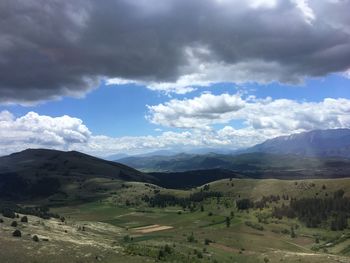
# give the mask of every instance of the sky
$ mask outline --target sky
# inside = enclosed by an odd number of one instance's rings
[[[206,148],[232,150],[248,147],[274,137],[318,129],[350,128],[350,15],[350,1],[346,0],[190,0],[124,0],[88,1],[3,0],[0,4],[0,156],[30,148],[46,148],[64,150],[76,150],[102,157],[114,154],[137,154],[159,150],[187,151]]]

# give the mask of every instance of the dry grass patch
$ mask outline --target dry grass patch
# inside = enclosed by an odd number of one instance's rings
[[[158,231],[166,230],[174,228],[171,226],[165,226],[154,224],[155,225],[151,225],[142,227],[133,228],[132,230],[136,231],[136,232],[145,234],[146,233],[150,233]]]

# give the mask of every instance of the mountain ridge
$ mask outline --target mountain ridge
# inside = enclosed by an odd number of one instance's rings
[[[316,130],[288,135],[289,136],[280,136],[266,141],[260,144],[258,144],[243,151],[244,153],[259,152],[281,154],[294,154],[303,156],[326,157],[337,157],[350,158],[350,129],[330,129],[326,130]]]

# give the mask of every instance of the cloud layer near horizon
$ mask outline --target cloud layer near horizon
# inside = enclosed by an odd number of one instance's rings
[[[311,130],[316,129],[328,129],[350,127],[350,100],[341,98],[337,99],[327,98],[320,102],[300,102],[288,99],[278,99],[274,100],[268,97],[264,99],[258,99],[253,96],[250,96],[244,99],[238,94],[231,95],[227,94],[215,95],[208,93],[204,93],[198,97],[182,100],[174,99],[160,105],[149,106],[149,114],[147,117],[152,123],[168,127],[210,129],[211,125],[220,123],[225,124],[235,120],[243,120],[246,126],[256,130],[271,129],[277,130],[281,133],[287,133]]]
[[[227,94],[215,95],[206,93],[196,98],[184,100],[171,100],[167,103],[151,106],[148,118],[151,122],[164,127],[169,127],[183,128],[182,132],[166,131],[156,136],[128,136],[115,138],[101,135],[92,134],[80,119],[69,116],[55,117],[45,116],[32,112],[17,118],[7,111],[0,112],[0,155],[22,150],[28,148],[50,148],[66,150],[78,150],[95,155],[104,156],[117,153],[127,153],[132,154],[161,149],[185,150],[190,148],[215,147],[232,150],[253,145],[277,136],[316,129],[350,128],[350,99],[335,99],[327,98],[320,102],[301,102],[285,99],[272,100],[271,98],[259,99],[250,96],[245,98],[238,94]],[[230,122],[239,120],[243,121],[243,127],[235,127]],[[211,127],[216,124],[224,124],[223,128],[217,129]]]
[[[344,72],[350,68],[350,18],[348,14],[350,7],[350,1],[283,0],[252,0],[246,1],[230,0],[166,0],[162,1],[150,0],[63,1],[29,0],[5,0],[0,2],[0,80],[0,103],[34,103],[41,100],[54,99],[64,95],[73,96],[82,96],[90,90],[97,87],[100,79],[109,79],[108,84],[141,83],[152,89],[168,92],[186,93],[196,86],[207,86],[217,82],[234,82],[238,83],[255,81],[261,83],[276,81],[287,83],[300,83],[305,77],[322,76],[335,72]]]

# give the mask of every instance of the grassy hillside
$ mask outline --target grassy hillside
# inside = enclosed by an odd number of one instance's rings
[[[5,223],[0,223],[0,243],[4,249],[0,253],[0,261],[5,262],[16,251],[16,262],[77,262],[78,258],[88,262],[160,262],[313,262],[348,262],[350,253],[349,230],[332,231],[327,227],[309,228],[296,218],[276,218],[271,215],[273,208],[288,205],[290,199],[306,197],[327,198],[340,189],[345,190],[345,197],[350,195],[350,179],[286,180],[269,179],[265,180],[241,179],[225,179],[186,191],[166,189],[151,184],[128,182],[119,185],[112,180],[104,179],[111,192],[97,201],[74,205],[70,204],[50,209],[66,219],[63,223],[58,219],[45,220],[29,215],[29,223],[21,223],[19,219],[3,218]],[[190,198],[204,192],[209,193],[220,192],[221,198],[207,196],[203,199],[193,199],[189,206],[169,205],[162,207],[150,205],[145,196],[151,199],[157,196],[173,196],[180,200]],[[255,202],[266,196],[288,195],[289,199],[268,202],[266,207],[260,209],[252,208],[241,210],[237,209],[236,201],[247,198]],[[9,225],[16,219],[19,223],[17,229],[22,230],[22,238],[17,238],[10,236],[15,228]],[[39,235],[39,243],[32,240],[33,235]],[[290,235],[292,227],[295,236]],[[64,253],[68,247],[71,253]],[[227,222],[228,217],[230,222],[228,227]]]
[[[0,158],[0,198],[7,198],[11,200],[26,198],[48,197],[54,194],[64,197],[73,189],[83,190],[83,188],[90,187],[93,182],[100,178],[116,180],[137,181],[148,181],[152,179],[149,175],[140,172],[134,169],[118,163],[107,161],[77,152],[66,152],[51,150],[37,149],[33,150],[29,149],[24,151]]]

